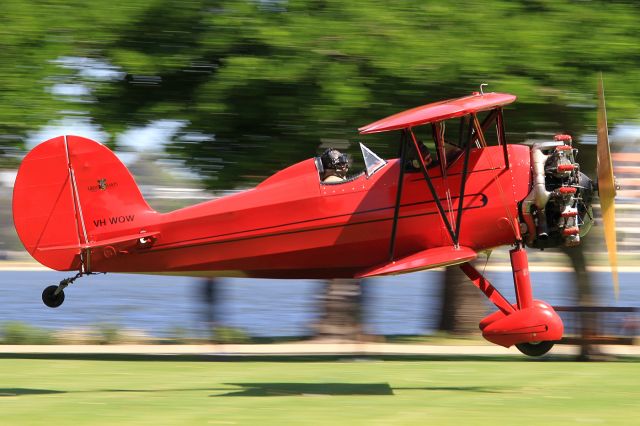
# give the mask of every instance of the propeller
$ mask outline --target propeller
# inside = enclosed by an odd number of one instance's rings
[[[597,162],[598,190],[604,227],[604,233],[612,275],[615,297],[618,298],[619,290],[619,285],[615,220],[615,206],[616,186],[614,178],[610,150],[604,94],[602,74],[600,74],[598,89],[597,139]]]

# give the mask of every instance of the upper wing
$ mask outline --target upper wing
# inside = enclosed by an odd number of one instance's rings
[[[516,96],[505,93],[485,93],[483,94],[475,94],[460,98],[437,102],[413,108],[382,119],[358,129],[361,134],[377,133],[414,127],[428,123],[445,120],[466,115],[474,112],[483,111],[510,104],[516,100]]]
[[[445,266],[455,265],[473,260],[477,257],[477,253],[469,247],[462,247],[446,246],[433,248],[421,251],[397,260],[368,269],[356,275],[356,278],[362,278],[385,275],[392,275],[411,272]]]

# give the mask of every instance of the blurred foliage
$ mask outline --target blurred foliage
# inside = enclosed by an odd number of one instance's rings
[[[520,102],[507,113],[507,128],[516,143],[528,132],[542,130],[580,133],[594,130],[596,74],[604,72],[610,122],[637,118],[637,106],[640,102],[640,46],[637,25],[640,9],[635,1],[509,0],[463,0],[456,2],[297,0],[112,0],[108,2],[69,0],[34,1],[4,0],[0,28],[0,150],[9,151],[21,146],[26,134],[53,119],[70,113],[88,116],[113,136],[130,126],[140,126],[158,119],[184,120],[189,123],[175,137],[169,151],[189,160],[189,165],[205,177],[208,187],[224,188],[253,183],[287,165],[316,154],[322,146],[344,146],[358,138],[355,128],[400,110],[444,98],[461,96],[477,89],[482,81],[490,84],[489,90],[516,93]],[[396,154],[396,134],[369,137],[364,141],[385,156]],[[50,89],[56,84],[81,84],[90,90],[85,95],[63,96]],[[118,70],[107,77],[94,68]],[[77,65],[79,57],[90,62],[83,67]],[[75,58],[71,67],[60,58]]]
[[[239,328],[226,326],[217,326],[212,329],[211,340],[221,344],[239,344],[252,343],[251,337],[243,330]]]
[[[0,261],[5,260],[6,256],[5,250],[9,250],[22,247],[14,228],[12,215],[10,211],[11,205],[11,196],[8,192],[0,190]]]
[[[194,339],[189,335],[189,330],[183,327],[175,326],[170,328],[166,334],[166,337],[159,341],[159,343],[166,344],[186,344],[193,343]]]
[[[108,323],[100,323],[95,326],[96,339],[96,343],[104,345],[122,343],[122,332],[121,327],[116,324]]]
[[[50,330],[39,328],[17,321],[10,321],[3,323],[0,329],[0,340],[3,344],[10,345],[41,345],[54,344],[55,341]]]

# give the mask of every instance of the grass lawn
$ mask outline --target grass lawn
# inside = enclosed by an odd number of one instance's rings
[[[0,425],[163,425],[167,424],[346,425],[485,425],[506,424],[557,425],[580,424],[626,425],[637,424],[640,418],[640,363],[638,359],[619,362],[577,363],[562,359],[534,361],[523,358],[488,359],[476,358],[452,358],[365,360],[299,360],[277,359],[266,361],[211,360],[183,357],[68,357],[44,356],[39,359],[7,357],[0,358]]]

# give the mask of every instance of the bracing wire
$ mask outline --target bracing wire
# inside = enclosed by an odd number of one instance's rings
[[[498,177],[498,174],[494,174],[493,178],[498,188],[501,200],[506,212],[510,226],[515,236],[517,239],[519,234],[515,227],[515,223],[514,217],[508,206],[508,201],[506,197],[505,192]],[[494,165],[493,158],[493,154],[491,151],[487,157],[489,164],[489,168],[492,170],[498,170]],[[473,120],[477,122],[477,119]],[[478,130],[476,128],[476,133]]]

